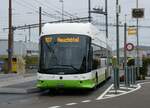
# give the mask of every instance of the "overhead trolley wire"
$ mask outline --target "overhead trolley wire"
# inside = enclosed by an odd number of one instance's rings
[[[30,9],[34,11],[35,13],[39,14],[39,10],[38,12],[37,10],[33,8],[33,7],[37,8],[35,6],[31,5],[32,4],[25,2],[27,1],[22,2],[15,0],[13,1],[20,5],[26,8],[26,9]],[[47,13],[48,12],[44,12],[43,14],[42,12],[42,15],[52,18],[57,19],[55,18],[59,18],[55,16],[55,15]],[[25,5],[26,4],[28,5]]]
[[[61,9],[57,7],[59,10],[57,10],[51,7],[49,7],[53,5],[48,6],[50,5],[46,5],[50,3],[45,4],[47,3],[43,2],[41,2],[37,0],[34,0],[35,2],[39,4],[44,6],[45,7],[50,8],[55,12],[61,15],[63,13],[59,11]],[[64,16],[71,18],[69,17],[71,17],[75,18],[73,17],[78,18],[78,16],[73,15],[70,13],[64,10]]]

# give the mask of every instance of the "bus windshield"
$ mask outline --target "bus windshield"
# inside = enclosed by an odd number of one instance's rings
[[[38,72],[49,74],[74,74],[85,73],[87,69],[86,64],[88,54],[88,50],[90,42],[90,38],[86,36],[78,35],[72,35],[60,34],[62,35],[57,35],[43,36],[41,39],[40,45],[41,49],[40,60],[40,71]]]

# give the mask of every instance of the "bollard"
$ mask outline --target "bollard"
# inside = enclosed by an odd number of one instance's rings
[[[132,75],[132,69],[130,65],[128,73],[129,82],[128,80],[129,86],[130,88],[131,82],[131,77],[132,79],[131,73]]]
[[[114,89],[117,90],[119,89],[119,85],[120,81],[119,78],[119,74],[118,69],[120,69],[116,67],[112,70],[114,70]]]
[[[128,66],[126,66],[125,69],[125,86],[130,87],[130,81],[129,78],[130,80],[129,75],[130,77],[129,72],[130,70]]]
[[[133,77],[134,72],[134,69],[132,65],[131,68],[131,81],[130,81],[132,85],[133,83],[134,77],[133,79],[134,75]]]
[[[133,66],[133,80],[132,84],[134,85],[136,82],[136,67]]]

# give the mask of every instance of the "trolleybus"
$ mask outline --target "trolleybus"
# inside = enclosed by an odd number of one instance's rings
[[[106,40],[105,35],[102,35],[99,30],[98,30],[90,23],[58,23],[54,24],[47,24],[43,26],[42,33],[40,37],[39,47],[40,51],[38,77],[38,81],[37,85],[38,87],[43,89],[62,88],[76,88],[81,89],[79,88],[89,89],[93,88],[110,77],[111,71],[111,67],[106,65],[108,60],[106,59],[108,53],[106,52],[110,52],[106,43]]]

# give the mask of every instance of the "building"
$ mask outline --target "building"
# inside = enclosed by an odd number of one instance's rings
[[[14,47],[13,52],[14,50],[13,55],[16,56],[21,56],[19,55],[24,56],[29,55],[30,56],[34,55],[38,55],[39,51],[38,47],[38,43],[29,42],[19,41],[14,41]],[[8,54],[7,49],[8,51],[8,40],[4,39],[0,39],[0,56],[7,56]]]

